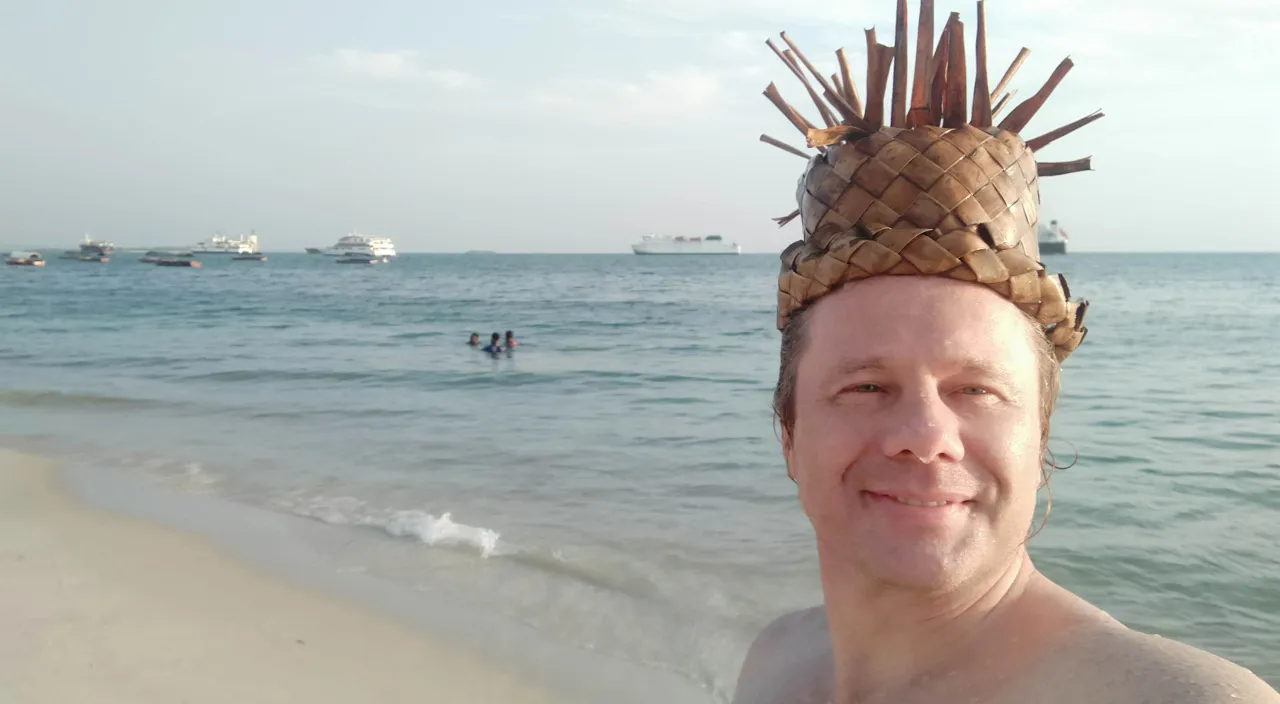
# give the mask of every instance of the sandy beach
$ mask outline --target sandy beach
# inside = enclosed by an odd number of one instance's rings
[[[359,608],[267,578],[218,552],[203,539],[132,518],[85,507],[62,491],[54,466],[44,460],[0,449],[0,700],[27,704],[81,702],[115,703],[332,702],[547,702],[564,700],[492,664]]]

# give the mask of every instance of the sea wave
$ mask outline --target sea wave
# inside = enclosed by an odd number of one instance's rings
[[[160,402],[139,398],[89,394],[76,394],[45,390],[0,390],[0,406],[27,408],[67,408],[86,407],[103,409],[108,408],[145,408],[166,405]]]
[[[437,516],[425,511],[414,509],[403,510],[372,508],[365,501],[352,497],[311,497],[303,499],[281,500],[279,504],[298,516],[321,521],[333,525],[345,525],[376,528],[395,538],[411,538],[431,547],[450,546],[474,550],[484,559],[513,553],[514,549],[501,541],[499,532],[493,529],[461,523],[454,520],[451,512],[447,511]]]

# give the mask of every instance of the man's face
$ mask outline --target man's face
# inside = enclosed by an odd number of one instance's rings
[[[808,313],[807,341],[797,366],[794,428],[783,439],[788,468],[799,485],[801,503],[815,530],[825,563],[837,560],[875,582],[918,590],[948,591],[973,578],[1004,569],[1019,552],[1033,516],[1040,477],[1039,361],[1025,320],[1015,306],[986,287],[933,277],[879,276],[849,285],[817,302]]]

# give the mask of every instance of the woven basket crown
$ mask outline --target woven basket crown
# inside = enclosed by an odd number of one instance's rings
[[[1037,162],[1033,151],[1103,116],[1099,112],[1026,142],[1018,135],[1072,65],[1069,59],[1061,63],[1044,88],[1012,110],[997,126],[993,119],[1010,101],[1012,92],[996,101],[1028,53],[1024,48],[993,92],[988,87],[985,62],[985,11],[978,1],[977,66],[972,112],[967,106],[963,24],[953,12],[933,49],[933,0],[922,0],[913,93],[908,110],[906,1],[898,0],[895,48],[877,43],[874,29],[868,31],[867,103],[861,103],[842,49],[837,54],[843,76],[833,74],[829,83],[783,32],[786,52],[766,42],[806,87],[827,127],[817,128],[785,101],[771,83],[764,93],[817,151],[813,156],[765,135],[760,139],[809,160],[797,188],[798,210],[776,221],[783,226],[798,216],[805,236],[783,251],[778,296],[778,328],[784,328],[792,314],[848,282],[875,275],[934,275],[987,285],[1041,323],[1061,362],[1084,340],[1086,302],[1072,302],[1064,277],[1049,275],[1041,264],[1038,240],[1039,178],[1090,169],[1090,159],[1056,163]],[[885,95],[892,68],[894,91],[887,125]],[[802,63],[822,87],[825,103],[801,69]]]

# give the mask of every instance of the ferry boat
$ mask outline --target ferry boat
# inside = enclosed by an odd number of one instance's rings
[[[255,254],[260,253],[259,242],[256,234],[242,235],[234,239],[220,235],[216,235],[206,241],[202,241],[193,246],[191,251],[196,254]]]
[[[683,254],[700,255],[736,255],[742,253],[740,244],[726,242],[720,235],[710,235],[706,237],[662,236],[650,234],[643,237],[641,241],[632,245],[633,252],[638,255],[679,255]]]
[[[6,256],[4,260],[5,264],[11,266],[22,266],[41,267],[45,266],[45,260],[38,252],[30,251],[13,251]]]
[[[1054,254],[1067,254],[1068,235],[1058,224],[1058,220],[1051,220],[1047,225],[1041,222],[1039,226],[1038,239],[1039,251],[1041,255]]]
[[[395,246],[391,239],[383,237],[375,237],[353,232],[339,239],[335,245],[322,251],[326,256],[341,257],[354,253],[358,258],[368,253],[374,257],[384,259],[396,256]],[[308,248],[310,254],[313,248]]]

